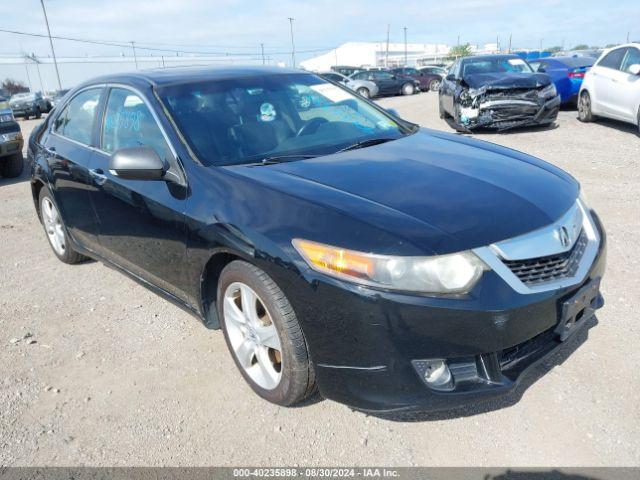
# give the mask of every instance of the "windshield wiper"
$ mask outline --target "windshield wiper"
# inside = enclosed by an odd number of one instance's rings
[[[352,144],[335,152],[335,153],[339,153],[347,151],[352,150],[363,148],[380,144],[395,140],[395,138],[374,138],[360,141]]]
[[[317,157],[319,155],[305,154],[293,154],[291,155],[281,155],[269,156],[262,159],[256,164],[261,165],[266,165],[277,164],[290,159],[308,159]]]

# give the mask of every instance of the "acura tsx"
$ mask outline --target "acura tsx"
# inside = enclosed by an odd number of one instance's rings
[[[419,127],[340,86],[309,73],[270,67],[180,68],[112,75],[86,82],[69,93],[30,138],[31,186],[36,209],[54,254],[69,265],[91,258],[117,269],[195,315],[209,328],[220,328],[240,373],[258,395],[279,405],[294,405],[319,390],[322,396],[368,411],[447,409],[512,392],[526,372],[587,326],[596,309],[604,304],[599,288],[605,267],[605,234],[597,215],[586,205],[578,182],[562,170],[531,156],[492,144]]]

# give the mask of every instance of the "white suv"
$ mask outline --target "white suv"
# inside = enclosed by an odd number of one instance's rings
[[[595,116],[601,116],[632,123],[640,127],[640,43],[632,43],[613,48],[604,52],[592,68],[586,74],[580,90],[578,105],[579,119],[584,122],[592,121]]]

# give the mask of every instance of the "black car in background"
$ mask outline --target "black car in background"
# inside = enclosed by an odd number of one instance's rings
[[[0,97],[0,176],[7,178],[13,178],[18,176],[22,173],[23,167],[23,159],[22,155],[23,139],[20,126],[16,121],[10,108],[8,102],[4,97]]]
[[[420,90],[420,82],[412,78],[403,75],[399,75],[389,71],[383,70],[368,70],[355,73],[349,77],[353,80],[367,80],[375,83],[378,87],[378,95],[412,95]]]
[[[481,55],[461,58],[452,65],[440,88],[439,99],[440,118],[446,118],[454,129],[463,132],[482,127],[505,130],[521,126],[548,125],[554,122],[559,110],[560,98],[549,75],[535,72],[526,61],[515,55]]]
[[[442,76],[436,73],[430,73],[424,70],[420,70],[412,67],[401,67],[388,70],[393,74],[405,76],[413,79],[419,82],[421,91],[438,91],[442,80]]]
[[[364,69],[360,67],[350,66],[332,66],[331,69],[332,70],[343,75],[348,77],[354,74],[363,70]]]

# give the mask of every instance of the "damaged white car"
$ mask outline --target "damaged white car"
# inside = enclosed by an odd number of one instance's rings
[[[493,128],[501,131],[517,127],[537,125],[548,125],[554,123],[559,110],[560,98],[551,79],[547,74],[534,72],[526,61],[515,55],[484,55],[461,58],[454,63],[442,83],[439,93],[440,117],[446,119],[451,126],[458,131],[468,132],[476,128]]]

